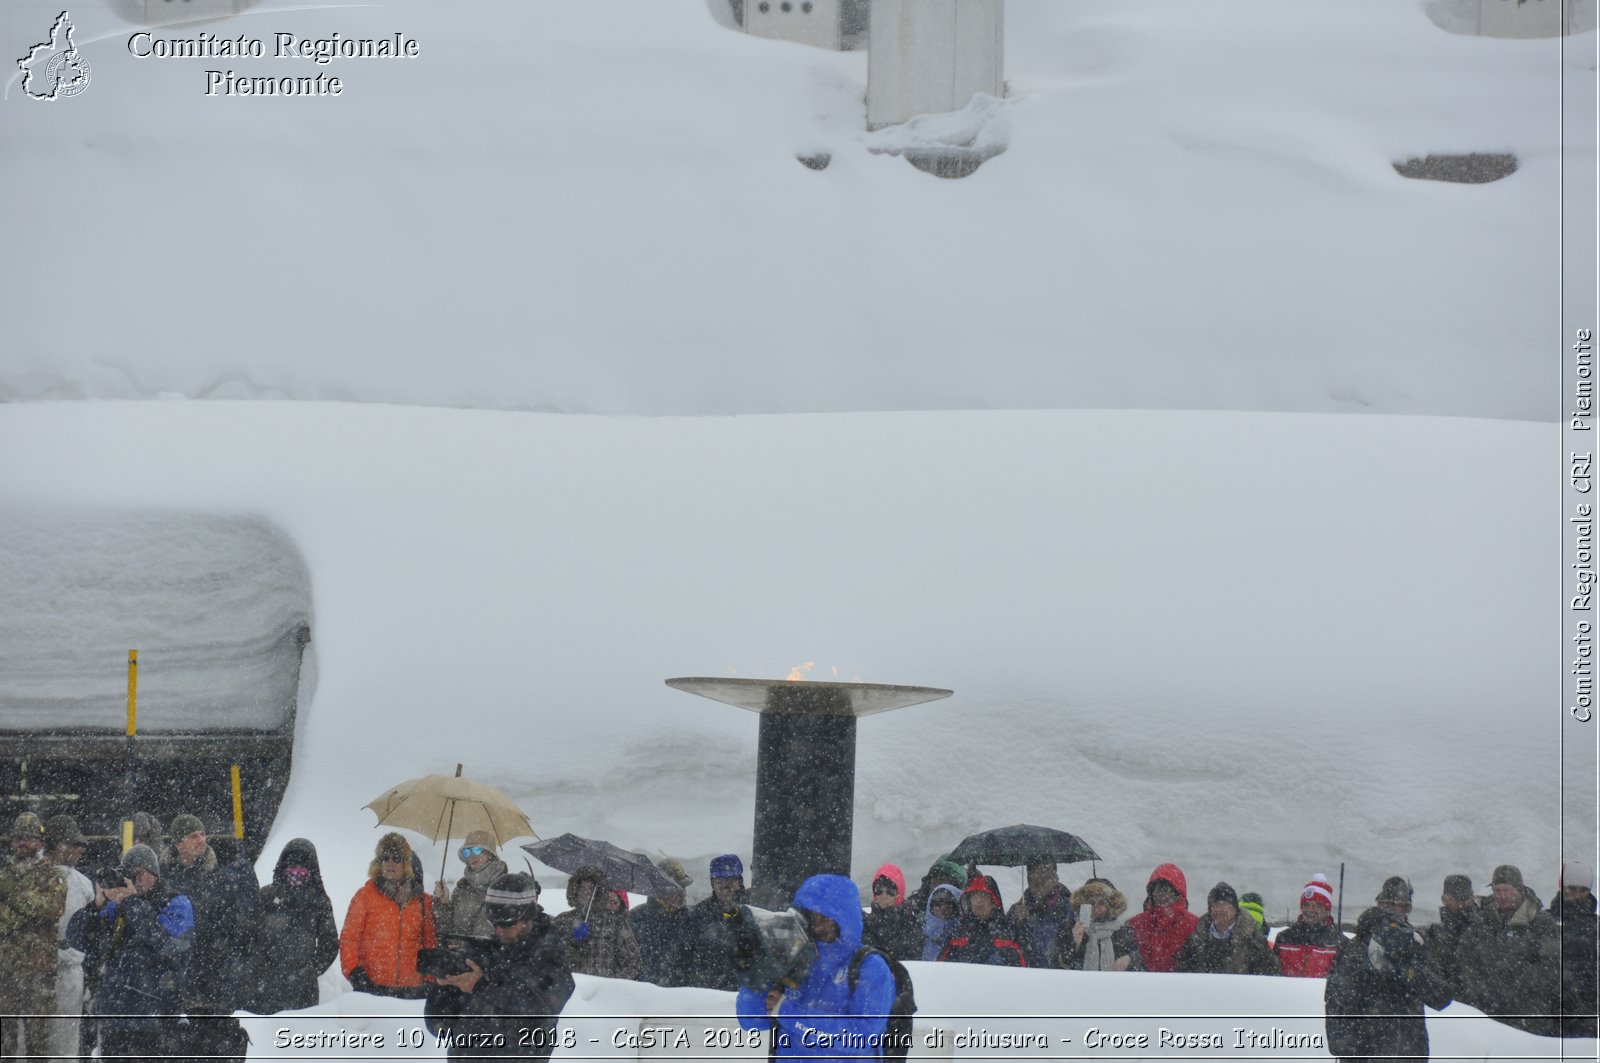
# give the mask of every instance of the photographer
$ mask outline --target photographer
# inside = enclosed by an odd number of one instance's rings
[[[194,912],[188,897],[176,894],[160,879],[158,858],[147,845],[135,845],[123,855],[121,867],[97,873],[94,903],[79,910],[68,924],[67,938],[72,947],[86,954],[85,966],[101,970],[94,1001],[102,1057],[178,1055],[184,1050],[174,1016],[194,934]]]
[[[483,912],[491,926],[494,942],[462,958],[463,973],[438,975],[428,994],[424,1011],[428,1031],[446,1040],[451,1059],[493,1055],[548,1057],[557,1043],[557,1018],[574,988],[573,979],[564,962],[562,944],[551,930],[551,919],[537,906],[538,888],[532,876],[513,872],[496,879],[486,891]]]
[[[883,1054],[887,1017],[896,994],[894,977],[884,957],[874,952],[863,958],[852,987],[848,972],[852,958],[861,944],[863,921],[857,886],[842,875],[818,875],[808,878],[795,893],[792,906],[806,918],[817,955],[798,985],[777,985],[764,992],[743,987],[736,998],[740,1025],[747,1030],[771,1029],[776,1040],[775,1058],[878,1058]]]

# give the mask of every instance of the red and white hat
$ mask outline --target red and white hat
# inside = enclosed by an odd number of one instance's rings
[[[1312,902],[1319,904],[1331,912],[1333,908],[1333,894],[1330,882],[1323,874],[1316,874],[1307,884],[1302,891],[1300,897],[1301,903]]]

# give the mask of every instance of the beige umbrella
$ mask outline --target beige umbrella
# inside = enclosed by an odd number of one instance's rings
[[[437,842],[481,830],[491,833],[501,845],[517,837],[538,837],[526,816],[510,798],[497,788],[461,777],[462,766],[457,764],[455,776],[433,774],[399,784],[364,806],[377,814],[379,826],[399,827],[415,831]]]

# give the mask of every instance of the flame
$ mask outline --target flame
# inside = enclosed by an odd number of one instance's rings
[[[786,679],[792,682],[804,681],[808,678],[808,674],[815,666],[815,662],[808,662],[791,668],[790,672]]]

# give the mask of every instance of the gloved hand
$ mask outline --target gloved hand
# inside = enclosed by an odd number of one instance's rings
[[[588,939],[590,935],[590,929],[587,922],[580,922],[575,925],[572,932],[573,939],[580,942]]]
[[[362,967],[358,966],[350,972],[349,980],[353,989],[359,992],[372,992],[373,984],[370,978]]]

